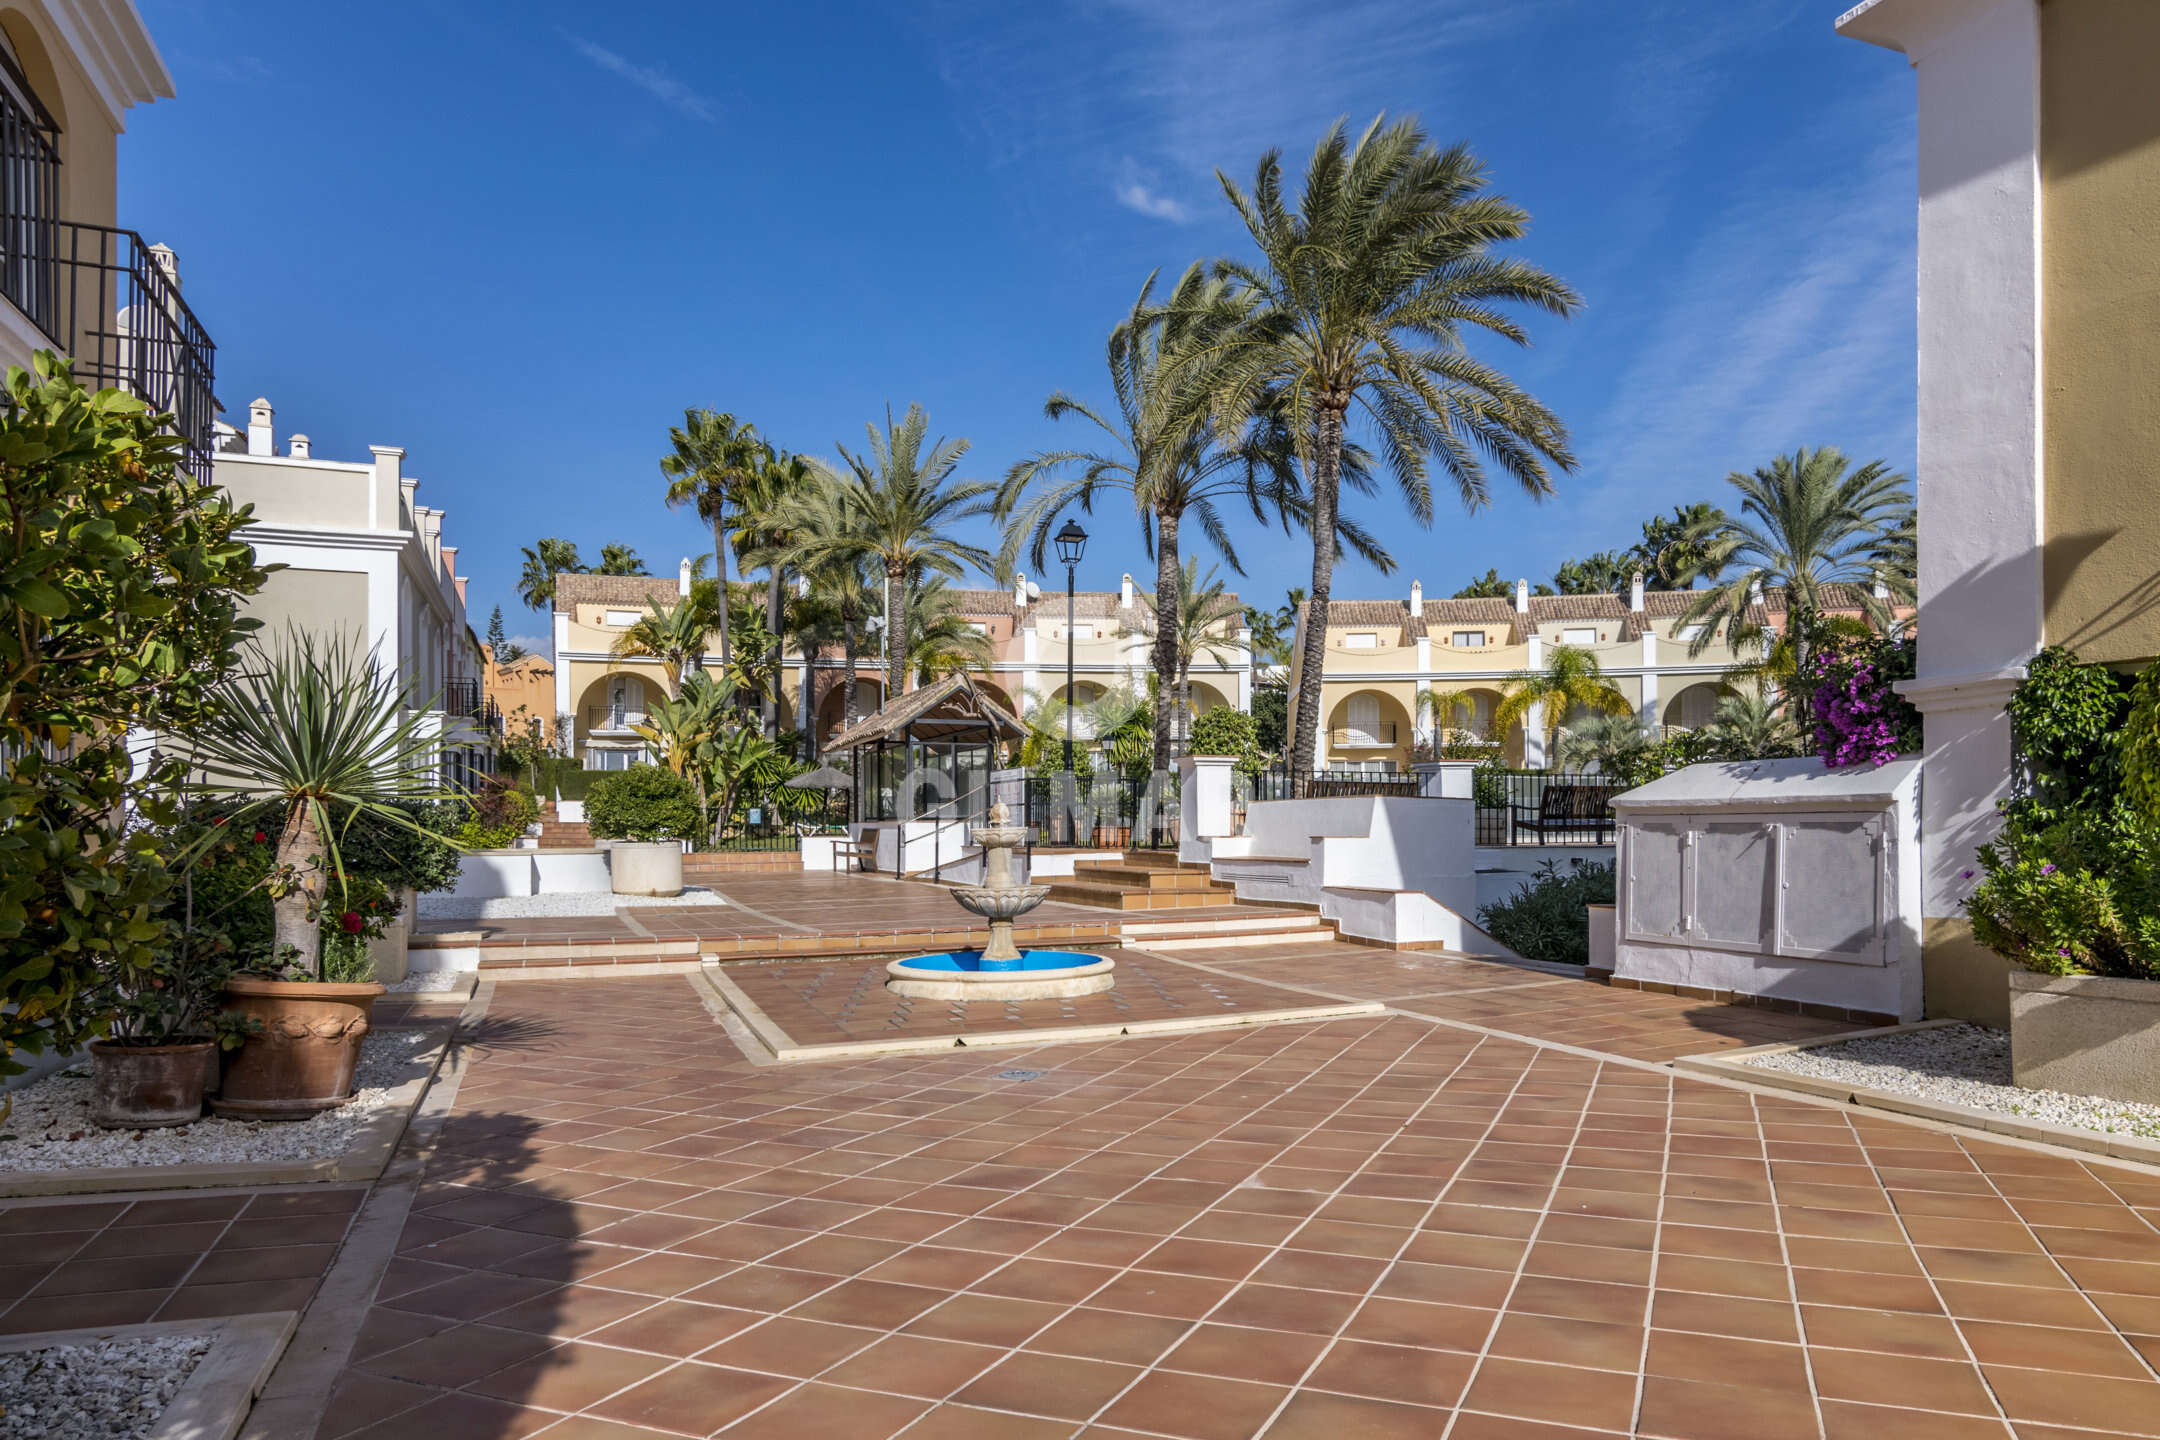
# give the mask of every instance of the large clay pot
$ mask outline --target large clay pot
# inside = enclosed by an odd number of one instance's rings
[[[351,1097],[356,1066],[374,1002],[387,988],[379,983],[318,983],[236,978],[226,982],[226,1010],[260,1020],[262,1031],[248,1038],[225,1066],[220,1094],[211,1104],[215,1114],[237,1119],[303,1119],[343,1104]]]
[[[670,897],[679,895],[683,888],[683,851],[680,843],[675,841],[647,842],[618,841],[608,847],[611,887],[614,894],[639,896]]]
[[[110,1041],[91,1041],[93,1084],[91,1111],[93,1122],[106,1128],[151,1128],[187,1125],[202,1117],[208,1063],[215,1064],[216,1046],[209,1040],[149,1046]]]

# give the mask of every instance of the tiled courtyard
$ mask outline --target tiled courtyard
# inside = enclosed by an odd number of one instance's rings
[[[325,1437],[888,1437],[1547,1437],[1625,1433],[1679,1438],[2160,1435],[2160,1178],[1399,1016],[1022,1050],[792,1067],[751,1066],[713,1025],[686,978],[501,985],[451,1118],[319,1434]]]

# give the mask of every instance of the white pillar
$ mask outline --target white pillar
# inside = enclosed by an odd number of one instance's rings
[[[1641,640],[1641,689],[1640,722],[1645,729],[1654,729],[1659,725],[1660,702],[1660,679],[1658,671],[1658,638],[1645,620]]]
[[[1474,774],[1479,762],[1467,760],[1418,762],[1412,767],[1419,780],[1419,794],[1429,798],[1474,799]]]
[[[1232,795],[1235,759],[1227,756],[1187,756],[1179,758],[1180,794],[1180,860],[1189,863],[1205,863],[1211,858],[1213,840],[1234,834]]]

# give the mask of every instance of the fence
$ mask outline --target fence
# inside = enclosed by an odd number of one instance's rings
[[[995,798],[1003,799],[1034,832],[1034,844],[1041,846],[1125,850],[1175,850],[1180,836],[1180,789],[1177,775],[1166,773],[1136,777],[1103,773],[1022,777],[995,782]]]
[[[1482,846],[1561,844],[1612,844],[1614,823],[1610,800],[1622,788],[1606,777],[1581,772],[1480,769],[1474,773],[1476,844]],[[1569,792],[1547,807],[1547,792],[1564,788]]]

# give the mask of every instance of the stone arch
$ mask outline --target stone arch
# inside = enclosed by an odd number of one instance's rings
[[[1709,724],[1714,717],[1718,703],[1724,697],[1733,693],[1731,687],[1717,681],[1704,681],[1687,686],[1676,693],[1665,703],[1662,718],[1664,725],[1698,730]]]

